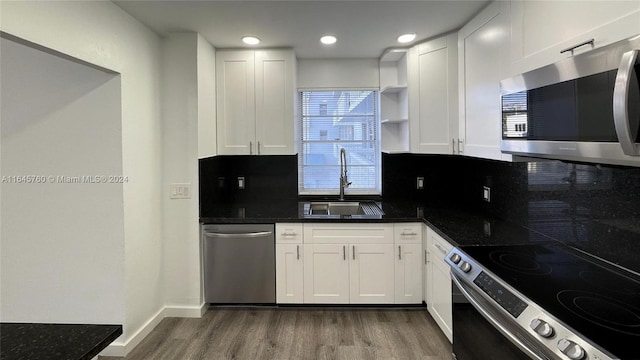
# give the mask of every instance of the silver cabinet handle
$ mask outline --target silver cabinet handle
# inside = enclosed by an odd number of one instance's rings
[[[464,152],[463,148],[464,146],[464,140],[462,139],[458,139],[458,154],[463,154]]]
[[[560,51],[561,54],[567,52],[572,52],[576,49],[585,45],[592,44],[590,45],[594,46],[594,42],[595,40],[596,39],[592,38],[588,40],[571,47],[564,49]]]
[[[399,235],[404,236],[414,236],[419,235],[415,232],[406,232],[404,231]]]
[[[260,155],[260,141],[258,141],[257,144],[257,154]]]
[[[455,140],[456,139],[452,138],[452,154],[456,154],[456,151]]]
[[[268,236],[273,234],[274,233],[270,231],[266,231],[264,232],[242,233],[224,233],[206,232],[202,233],[207,237],[228,238],[248,238]]]
[[[424,253],[424,264],[428,264],[427,255],[427,250],[425,250]]]
[[[284,232],[280,234],[282,235],[280,236],[286,237],[291,236],[295,236],[298,234],[294,232],[292,233]]]
[[[614,122],[616,133],[624,154],[633,156],[637,156],[639,152],[634,138],[635,134],[630,128],[628,108],[629,98],[629,91],[634,72],[634,68],[639,50],[633,50],[623,54],[620,66],[618,70],[614,86],[613,103],[613,110]]]
[[[446,255],[447,253],[447,251],[438,244],[436,243],[434,243],[434,245],[442,254]]]
[[[346,247],[347,246],[343,245],[343,260],[347,261],[346,260]]]
[[[297,245],[297,249],[296,252],[297,256],[297,260],[301,259],[300,258],[299,245]]]
[[[398,256],[399,260],[402,260],[401,256],[402,250],[401,252],[401,247],[399,244],[398,249]]]
[[[250,155],[254,154],[253,153],[252,148],[252,141],[250,141]]]
[[[352,257],[354,261],[355,259],[355,245],[353,245],[352,248]]]

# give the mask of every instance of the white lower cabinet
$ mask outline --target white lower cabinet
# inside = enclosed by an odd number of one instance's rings
[[[389,304],[394,302],[393,224],[304,224],[305,255],[304,260],[304,303],[359,304]]]
[[[355,304],[377,304],[394,303],[394,283],[393,272],[388,270],[393,268],[393,244],[305,244],[304,273],[304,303]]]
[[[422,223],[387,224],[323,223],[305,224],[276,224],[276,285],[277,303],[334,304],[418,304],[423,301],[422,244]]]
[[[332,304],[349,303],[349,264],[347,260],[347,244],[304,244],[304,303],[328,303]]]
[[[276,244],[276,301],[279,303],[303,303],[303,244]]]
[[[303,256],[304,252],[303,245],[303,228],[302,224],[288,224],[280,223],[275,226],[276,236],[276,299],[277,303],[303,303]]]
[[[419,304],[423,301],[422,258],[422,223],[394,224],[394,255],[395,263],[394,267],[395,277],[395,304]]]
[[[433,230],[429,228],[427,238],[427,264],[425,274],[427,276],[426,285],[427,286],[426,295],[427,306],[428,310],[447,338],[452,342],[452,302],[451,293],[452,287],[449,267],[444,260],[448,252],[452,249],[452,245],[445,240]]]
[[[350,297],[349,302],[352,304],[390,304],[394,303],[394,299],[393,252],[393,244],[355,244],[351,246],[351,256],[349,273],[350,275]]]

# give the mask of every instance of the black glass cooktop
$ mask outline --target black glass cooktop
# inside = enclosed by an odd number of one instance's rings
[[[629,273],[569,248],[558,245],[515,245],[513,246],[500,246],[462,247],[461,249],[485,268],[500,278],[561,321],[604,349],[622,359],[640,359],[637,345],[640,340],[640,278],[633,273]]]

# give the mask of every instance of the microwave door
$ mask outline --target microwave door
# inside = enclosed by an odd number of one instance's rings
[[[638,54],[639,50],[632,50],[623,54],[620,66],[618,70],[615,82],[613,100],[613,111],[614,123],[619,142],[624,154],[632,156],[640,156],[640,144],[635,143],[637,142],[640,125],[640,89],[638,75],[638,71],[640,67],[638,63]]]

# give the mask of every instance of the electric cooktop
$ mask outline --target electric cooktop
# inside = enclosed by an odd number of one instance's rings
[[[557,244],[541,245],[473,246],[459,248],[484,268],[499,278],[570,328],[620,359],[640,359],[640,351],[638,347],[640,340],[640,277],[633,273],[591,257],[576,250]]]

